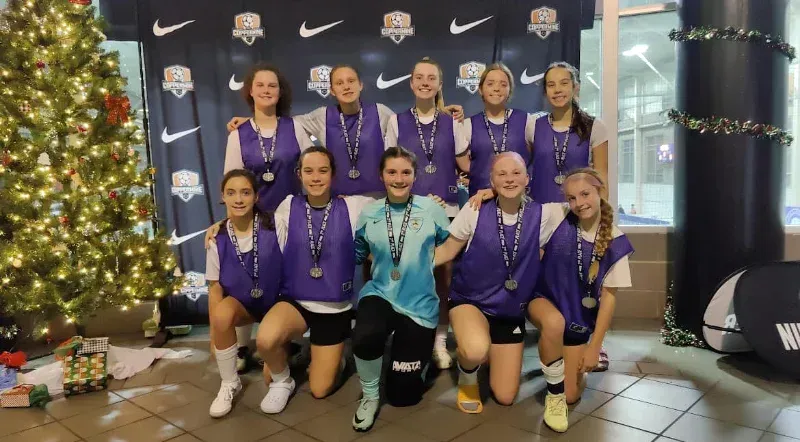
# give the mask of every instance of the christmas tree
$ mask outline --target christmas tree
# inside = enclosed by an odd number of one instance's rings
[[[0,219],[0,304],[4,315],[33,312],[39,321],[64,314],[68,322],[82,322],[100,308],[117,305],[124,310],[144,300],[172,293],[180,282],[172,276],[176,261],[165,238],[151,236],[155,212],[150,188],[155,170],[145,163],[133,147],[144,143],[143,131],[134,123],[129,99],[123,94],[126,83],[119,70],[119,53],[105,53],[99,45],[105,40],[103,24],[87,0],[10,0],[0,20]]]

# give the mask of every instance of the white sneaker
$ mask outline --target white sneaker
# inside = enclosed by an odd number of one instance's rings
[[[237,380],[237,381],[229,383],[223,382],[217,396],[211,404],[209,412],[210,416],[216,418],[222,417],[228,414],[231,410],[234,397],[242,390],[242,386],[241,382]]]
[[[359,403],[359,406],[356,411],[353,418],[352,425],[354,430],[360,432],[365,432],[370,430],[374,424],[374,422],[378,412],[380,403],[378,399],[372,399],[362,398]]]
[[[453,365],[453,361],[452,357],[446,348],[434,348],[432,358],[437,367],[441,370],[449,369]]]
[[[262,401],[260,407],[263,412],[269,414],[277,414],[284,410],[288,402],[288,401],[295,389],[296,384],[294,379],[290,377],[287,381],[281,382],[274,382],[270,383],[268,393]]]

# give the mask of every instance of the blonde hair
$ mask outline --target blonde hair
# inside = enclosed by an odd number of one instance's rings
[[[598,228],[596,241],[594,245],[594,249],[599,259],[603,258],[613,238],[614,211],[610,204],[601,196],[600,199],[600,222]],[[591,168],[579,168],[568,173],[562,186],[562,190],[566,188],[567,184],[576,180],[583,180],[595,187],[599,194],[605,186],[603,179],[597,171]],[[589,278],[592,280],[597,277],[598,268],[590,269]]]
[[[439,63],[430,58],[426,56],[421,59],[415,63],[414,67],[411,73],[413,77],[413,75],[417,65],[422,64],[428,64],[433,66],[437,68],[439,76],[440,88],[436,95],[435,100],[436,107],[440,112],[445,112],[445,106],[443,96],[443,91],[441,87],[443,82],[443,71]]]
[[[481,75],[479,83],[479,89],[483,89],[482,88],[489,73],[495,70],[499,70],[503,72],[507,77],[509,82],[509,91],[508,100],[510,100],[513,94],[514,90],[514,77],[511,71],[506,65],[501,62],[497,62],[491,64],[485,69]]]
[[[527,166],[523,157],[519,153],[512,151],[506,151],[493,156],[492,162],[490,168],[490,176],[493,171],[495,166],[501,159],[508,158],[512,158],[518,162],[522,166],[527,176],[528,174]],[[524,204],[531,200],[524,191],[522,194],[522,200]]]

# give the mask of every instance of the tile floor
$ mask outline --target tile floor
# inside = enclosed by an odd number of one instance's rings
[[[525,351],[524,369],[527,373],[516,404],[505,408],[488,399],[482,415],[466,415],[455,410],[455,375],[439,372],[421,404],[408,408],[383,407],[373,430],[365,435],[352,431],[350,423],[360,392],[357,375],[352,375],[338,392],[323,400],[312,399],[304,382],[282,415],[266,416],[257,409],[266,389],[257,370],[244,375],[245,389],[230,415],[218,420],[208,417],[208,408],[218,388],[219,379],[215,365],[209,359],[207,338],[201,332],[170,341],[169,347],[194,349],[192,357],[176,361],[160,361],[144,372],[126,381],[111,380],[107,391],[54,400],[44,409],[0,409],[0,442],[143,441],[197,441],[342,442],[354,440],[390,442],[473,441],[664,441],[788,442],[800,440],[800,384],[783,378],[756,361],[721,356],[704,350],[665,347],[659,343],[653,322],[616,323],[606,342],[611,360],[611,372],[591,375],[583,400],[570,413],[571,430],[561,436],[549,430],[542,424],[544,382],[538,370],[538,357],[533,341]],[[141,347],[147,345],[147,340],[112,338],[114,345]],[[305,373],[301,366],[294,373]]]

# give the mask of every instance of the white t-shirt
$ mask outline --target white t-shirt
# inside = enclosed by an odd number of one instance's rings
[[[457,139],[457,145],[456,150],[462,152],[468,149],[471,142],[472,130],[471,119],[466,117],[458,131],[460,135]],[[532,137],[535,127],[535,121],[539,114],[528,114],[525,127],[525,133],[526,141],[532,146],[533,136]],[[489,118],[489,121],[494,124],[503,125],[505,117],[499,117]],[[509,109],[509,117],[514,111],[514,109]]]
[[[306,132],[318,139],[321,144],[325,146],[326,140],[327,105],[316,109],[306,114],[293,117],[296,123],[300,123]],[[390,117],[394,115],[393,111],[381,103],[377,103],[377,110],[380,120],[381,136],[385,137]]]
[[[608,141],[607,129],[603,121],[598,118],[595,118],[593,123],[589,141],[591,148],[594,148]],[[526,139],[533,145],[535,133],[535,124],[531,125],[526,125]],[[547,119],[549,114],[545,113],[540,113],[535,115],[536,119],[541,118]],[[553,127],[553,130],[560,133],[566,132],[569,128],[557,128]]]
[[[207,281],[219,281],[220,277],[220,263],[218,249],[215,241],[210,241],[206,260],[206,272],[205,276]],[[253,249],[253,244],[252,231],[250,231],[242,236],[238,233],[236,236],[239,247],[242,254],[249,252]],[[230,238],[230,232],[228,229],[229,220],[223,227]]]
[[[542,218],[541,216],[539,247],[543,248],[550,239],[555,231],[564,220],[569,212],[568,204],[562,203],[548,203],[542,205]],[[479,211],[474,209],[469,205],[465,205],[447,229],[457,240],[468,241],[465,251],[469,248],[477,226]],[[614,288],[632,287],[628,257],[627,254],[614,264],[607,273],[603,282],[603,287]],[[581,231],[582,237],[593,244],[599,221],[588,231]],[[503,223],[508,226],[516,224],[517,214],[508,214],[503,211]],[[613,239],[623,234],[617,226],[613,226],[612,233]]]
[[[397,115],[391,115],[385,137],[385,144],[386,148],[397,145],[399,134]],[[468,146],[458,142],[460,135],[463,130],[463,126],[464,122],[453,121],[453,134],[455,145],[455,155],[460,156],[466,152]],[[456,216],[459,210],[458,203],[447,203],[445,210],[448,217],[452,217]],[[433,115],[419,117],[420,123],[426,125],[433,122]],[[425,139],[427,144],[430,140]],[[454,163],[453,168],[457,167]]]
[[[245,168],[242,157],[240,140],[238,130],[234,130],[229,134],[227,142],[223,174],[231,170]],[[296,117],[293,117],[295,135],[301,152],[314,144],[305,131],[302,125],[297,121]],[[262,137],[269,139],[274,135],[275,129],[270,129],[266,130],[261,130]],[[259,131],[252,119],[243,124],[250,124],[253,129]]]
[[[289,194],[277,208],[274,214],[278,242],[281,252],[283,253],[288,237],[289,219],[291,204],[293,196]],[[297,301],[302,307],[312,312],[326,314],[343,312],[352,308],[351,301],[335,302],[307,301]],[[375,200],[369,197],[355,195],[343,197],[348,209],[352,234],[355,235],[357,221],[363,207]],[[283,265],[294,265],[291,263],[286,263]]]

